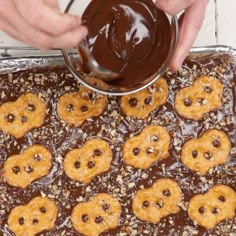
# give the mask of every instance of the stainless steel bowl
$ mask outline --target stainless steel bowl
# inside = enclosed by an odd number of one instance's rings
[[[90,74],[84,73],[79,65],[80,56],[79,56],[77,48],[62,49],[63,56],[68,67],[71,72],[75,77],[77,79],[84,85],[89,88],[99,93],[107,95],[118,95],[116,96],[132,94],[139,91],[149,86],[153,83],[159,78],[167,71],[175,51],[178,39],[178,22],[177,17],[166,14],[169,20],[171,27],[171,32],[172,36],[169,54],[164,64],[151,76],[140,83],[128,88],[126,87],[112,86],[105,82],[95,78],[92,78]],[[65,12],[75,15],[79,15],[81,16],[91,0],[83,0],[77,1],[71,0],[67,6]]]

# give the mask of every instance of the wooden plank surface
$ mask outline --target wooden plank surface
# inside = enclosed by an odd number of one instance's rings
[[[235,48],[236,48],[236,1],[234,0],[217,0],[216,4],[217,12],[217,24],[218,32],[217,43],[219,44],[223,44],[231,46]]]
[[[194,46],[203,46],[221,44],[228,45],[236,48],[236,0],[209,0],[209,4],[207,10],[204,23],[202,28],[195,42]],[[24,46],[26,45],[8,36],[4,33],[0,31],[0,46]],[[69,0],[59,0],[61,10],[64,9]],[[214,33],[217,32],[217,34]]]
[[[210,0],[208,6],[206,10],[206,13],[204,21],[202,28],[199,33],[194,45],[195,46],[205,46],[214,45],[217,43],[215,31],[216,31],[216,18],[215,20],[216,12],[215,2],[214,0]]]

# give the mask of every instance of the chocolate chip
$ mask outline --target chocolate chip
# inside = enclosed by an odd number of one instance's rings
[[[18,221],[19,224],[22,225],[24,224],[24,218],[22,217],[20,217]]]
[[[74,163],[74,167],[77,169],[79,169],[81,164],[80,163],[79,161],[75,161]]]
[[[29,111],[35,111],[35,109],[36,109],[34,104],[28,104],[28,107],[27,107]]]
[[[208,159],[208,160],[212,158],[212,154],[208,152],[205,152],[204,155],[205,158]]]
[[[220,196],[218,197],[219,201],[224,202],[225,202],[225,197],[224,196]]]
[[[14,174],[18,174],[20,171],[20,167],[16,166],[12,168],[12,170]]]
[[[9,123],[11,123],[15,120],[15,116],[12,114],[8,114],[6,118]]]
[[[200,214],[204,214],[205,210],[204,207],[200,207],[198,210]]]
[[[72,112],[74,109],[74,108],[73,104],[68,104],[66,108],[68,112]]]
[[[144,201],[142,206],[144,207],[142,208],[147,208],[149,206],[149,202],[148,201]]]
[[[140,149],[136,147],[136,148],[133,149],[133,153],[135,156],[139,155],[140,151]]]
[[[32,224],[34,225],[39,223],[38,219],[33,219]]]
[[[39,154],[35,154],[33,158],[35,161],[41,161],[41,156]]]
[[[192,152],[192,157],[195,158],[198,156],[198,152],[196,150]]]
[[[95,219],[95,223],[99,224],[102,223],[103,219],[101,216],[97,216]]]
[[[220,144],[219,140],[215,139],[212,143],[213,146],[217,148],[219,148],[221,144]]]
[[[150,96],[146,98],[145,98],[144,102],[146,105],[150,105],[150,104],[152,101],[152,97]]]
[[[184,98],[184,105],[187,106],[187,107],[192,105],[192,100],[190,98],[186,98],[185,100]]]
[[[164,206],[164,202],[165,201],[161,200],[157,202],[156,201],[156,205],[158,208],[162,208]]]
[[[214,207],[213,209],[212,207],[212,213],[214,214],[218,214],[219,210],[218,209]]]
[[[103,210],[106,211],[110,209],[108,208],[110,208],[108,204],[103,204],[102,207]]]
[[[94,151],[94,155],[97,156],[101,156],[102,155],[102,151],[99,149],[95,149]]]
[[[204,88],[204,91],[207,93],[211,93],[213,91],[211,87],[207,86]]]
[[[41,213],[46,213],[46,208],[45,207],[41,207],[40,210]]]
[[[83,222],[87,222],[89,220],[89,216],[85,214],[83,214],[81,218]]]
[[[137,98],[131,98],[129,101],[130,106],[132,107],[136,107],[138,102]]]
[[[21,118],[21,122],[24,123],[26,123],[28,120],[27,116],[22,116]]]
[[[90,169],[95,167],[95,162],[91,161],[90,160],[87,164],[88,168],[90,168]]]
[[[169,197],[171,194],[169,190],[167,189],[166,189],[162,192],[164,196]]]
[[[87,106],[83,106],[80,108],[81,112],[85,112],[88,111],[88,107]]]
[[[27,166],[23,169],[28,173],[32,173],[34,169],[34,168],[30,166]]]

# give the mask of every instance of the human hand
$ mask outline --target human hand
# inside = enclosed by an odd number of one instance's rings
[[[4,31],[11,36],[32,46],[45,50],[53,48],[67,48],[75,46],[87,35],[87,28],[81,25],[81,18],[77,16],[73,16],[68,14],[61,14],[59,10],[58,1],[56,0],[0,0],[0,30]]]
[[[187,56],[195,40],[204,20],[205,12],[208,2],[208,0],[156,0],[156,6],[171,15],[175,15],[179,13],[184,10],[184,11],[179,20],[179,38],[175,54],[172,61],[170,65],[170,70],[178,70],[181,66],[184,60]]]

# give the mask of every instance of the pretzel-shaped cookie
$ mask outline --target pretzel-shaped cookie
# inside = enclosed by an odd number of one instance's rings
[[[166,129],[160,126],[151,125],[144,128],[142,132],[138,135],[131,138],[127,140],[124,144],[122,152],[123,152],[123,158],[126,163],[136,168],[140,168],[145,169],[149,168],[152,164],[169,156],[170,137]]]
[[[192,86],[181,89],[176,95],[175,100],[175,108],[178,113],[182,116],[188,119],[201,120],[205,114],[213,110],[220,108],[222,104],[221,100],[223,91],[223,86],[221,82],[217,79],[213,77],[207,76],[197,78]]]
[[[86,236],[97,236],[101,233],[109,229],[114,229],[118,226],[121,213],[121,207],[117,199],[110,195],[105,193],[100,193],[88,202],[84,203],[80,203],[74,207],[71,217],[72,224],[74,228],[77,232]]]
[[[101,80],[94,77],[86,77],[86,82],[101,90],[108,90],[110,87],[108,84]]]
[[[107,101],[107,97],[103,95],[98,94],[84,87],[80,87],[79,91],[75,93],[66,93],[60,97],[57,107],[57,111],[60,118],[70,124],[72,124],[76,126],[80,126],[86,119],[91,117],[98,116],[103,112],[106,107]]]
[[[36,96],[36,95],[31,93],[27,93],[27,94],[20,96],[16,101],[12,102],[7,102],[0,106],[0,127],[3,131],[12,135],[16,138],[22,137],[25,133],[34,128],[39,127],[43,125],[46,113],[46,107],[43,101]]]
[[[152,187],[146,189],[142,189],[138,191],[135,195],[133,199],[132,206],[133,211],[137,218],[141,220],[156,224],[164,217],[168,215],[178,213],[181,209],[177,206],[181,200],[182,196],[182,192],[180,187],[178,183],[170,179],[165,178],[157,180]]]
[[[45,230],[50,230],[54,228],[54,224],[56,220],[58,211],[56,204],[52,200],[48,198],[36,197],[30,201],[27,205],[18,206],[11,210],[11,212],[8,218],[8,222],[9,228],[12,232],[14,232],[16,236],[33,236]]]
[[[144,119],[145,118],[153,111],[159,106],[160,106],[166,103],[168,96],[168,86],[165,79],[161,78],[148,88],[136,93],[129,95],[123,96],[121,99],[121,107],[123,111],[127,116]]]
[[[32,182],[48,174],[52,165],[52,157],[50,152],[44,147],[40,145],[33,145],[27,149],[21,154],[12,156],[7,159],[4,165],[3,173],[7,182],[11,185],[17,187],[25,188]]]
[[[65,173],[72,179],[87,184],[91,182],[92,178],[100,174],[109,170],[112,158],[112,152],[108,143],[101,139],[95,138],[86,142],[81,148],[70,151],[66,156],[64,160],[64,165]]]
[[[231,219],[235,216],[236,202],[236,195],[235,191],[231,188],[225,185],[216,185],[209,190],[209,191],[204,194],[199,194],[194,196],[190,201],[188,209],[188,214],[191,219],[199,225],[207,229],[213,229],[217,224],[226,219]]]
[[[200,173],[201,175],[205,175],[209,169],[217,165],[222,164],[226,162],[231,149],[231,143],[227,135],[222,131],[213,129],[207,131],[199,138],[190,140],[185,143],[182,149],[181,158],[182,162],[189,168]]]

